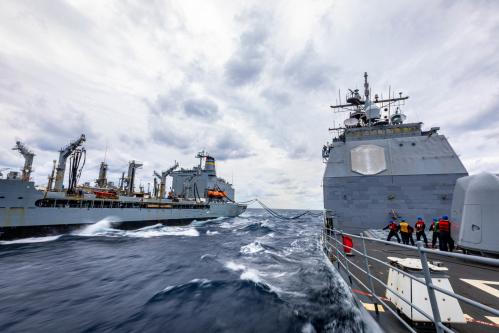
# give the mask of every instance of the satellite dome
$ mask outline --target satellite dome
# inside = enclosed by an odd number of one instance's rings
[[[371,102],[366,102],[365,105],[365,111],[367,115],[367,118],[372,120],[373,119],[379,119],[381,116],[381,111],[379,107],[375,104]]]

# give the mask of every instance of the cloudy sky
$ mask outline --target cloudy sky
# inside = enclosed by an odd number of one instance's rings
[[[82,178],[89,181],[96,178],[99,164],[107,153],[111,180],[116,180],[132,158],[145,164],[138,176],[143,185],[151,181],[152,170],[166,169],[177,159],[185,168],[196,164],[194,154],[203,149],[217,157],[218,174],[235,183],[237,199],[244,200],[258,197],[271,206],[285,208],[322,208],[321,180],[324,166],[320,154],[322,146],[331,137],[327,129],[343,120],[345,115],[332,113],[328,106],[336,101],[339,89],[362,87],[363,71],[369,72],[373,92],[386,93],[389,86],[411,96],[404,110],[410,121],[423,121],[425,127],[440,126],[471,173],[483,170],[499,172],[499,1],[122,1],[3,0],[0,4],[0,167],[20,168],[24,160],[12,148],[16,139],[21,139],[35,151],[34,180],[45,185],[58,149],[85,132],[87,138],[87,163]]]

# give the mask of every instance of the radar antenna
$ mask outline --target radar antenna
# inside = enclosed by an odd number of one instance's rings
[[[374,100],[370,100],[371,94],[367,71],[364,74],[364,98],[361,97],[358,89],[353,90],[349,88],[350,96],[346,98],[347,104],[339,104],[330,106],[331,108],[340,112],[350,112],[349,117],[344,122],[345,128],[368,126],[388,125],[388,119],[393,125],[402,124],[406,116],[399,112],[394,115],[390,115],[390,109],[391,105],[396,103],[398,110],[400,106],[400,102],[409,98],[409,96],[402,96],[401,92],[398,97],[389,95],[387,99],[380,98],[376,93]],[[382,110],[389,112],[388,117],[382,118]],[[343,128],[333,128],[329,130],[342,130]]]

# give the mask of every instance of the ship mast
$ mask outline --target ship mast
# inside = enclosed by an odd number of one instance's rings
[[[397,115],[381,117],[382,111],[388,111],[388,108],[393,104],[397,102],[399,106],[401,101],[407,100],[410,96],[402,96],[402,93],[399,93],[399,97],[396,97],[384,99],[379,99],[376,93],[374,100],[371,100],[370,95],[370,90],[367,71],[364,74],[364,99],[359,93],[358,89],[353,90],[349,89],[350,93],[346,100],[347,104],[341,104],[341,99],[339,100],[339,104],[329,106],[335,110],[349,112],[349,118],[346,119],[344,123],[345,127],[331,128],[329,130],[343,130],[347,128],[370,126],[391,125],[401,125],[406,116],[398,112]]]

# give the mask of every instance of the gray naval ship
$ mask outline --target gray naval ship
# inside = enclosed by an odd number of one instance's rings
[[[334,136],[332,142],[323,146],[322,155],[326,165],[323,181],[324,206],[328,217],[334,216],[335,228],[353,233],[357,233],[367,229],[377,229],[387,224],[391,218],[401,217],[414,222],[419,215],[429,222],[435,217],[450,215],[453,192],[457,179],[468,175],[466,169],[445,137],[439,133],[438,126],[423,131],[422,123],[405,123],[406,117],[402,112],[401,108],[409,97],[400,93],[396,96],[390,94],[384,99],[376,94],[372,99],[367,73],[364,73],[364,97],[357,90],[350,90],[345,103],[331,106],[334,110],[347,112],[348,116],[342,127],[330,128]]]
[[[422,129],[422,123],[405,123],[406,118],[401,109],[408,97],[403,95],[371,96],[367,73],[364,73],[364,96],[357,90],[350,90],[345,103],[339,102],[331,107],[336,111],[346,111],[347,115],[344,126],[330,129],[334,133],[332,142],[323,147],[322,156],[326,165],[323,181],[323,189],[325,213],[321,241],[325,253],[352,292],[352,298],[362,317],[365,332],[497,332],[499,328],[499,294],[497,289],[499,272],[499,204],[499,175],[483,172],[469,176],[465,168],[445,137],[438,133],[439,128]],[[422,241],[410,246],[387,240],[388,231],[380,230],[391,220],[406,219],[412,226],[420,215],[427,223],[445,215],[449,216],[452,245],[441,237],[437,240],[440,250],[432,249]]]
[[[54,161],[54,166],[45,189],[38,189],[30,179],[34,155],[23,143],[17,142],[14,149],[20,152],[24,158],[25,162],[21,172],[10,171],[5,178],[0,174],[0,239],[9,239],[36,234],[40,235],[67,230],[94,223],[106,218],[119,227],[132,228],[161,223],[167,225],[176,225],[187,224],[194,220],[203,220],[221,217],[236,217],[246,210],[246,205],[235,202],[235,193],[231,184],[216,175],[215,158],[204,152],[197,153],[199,164],[191,169],[178,169],[178,162],[166,170],[154,173],[153,187],[146,190],[141,185],[136,192],[136,173],[143,165],[136,161],[129,162],[127,176],[124,171],[117,185],[107,180],[108,163],[102,162],[100,166],[99,175],[93,187],[90,183],[78,184],[85,163],[86,151],[83,146],[86,139],[83,134],[79,138],[60,150],[58,162]],[[172,186],[170,191],[166,194],[166,181],[168,176],[172,176]],[[68,169],[67,186],[64,186],[66,169]]]

